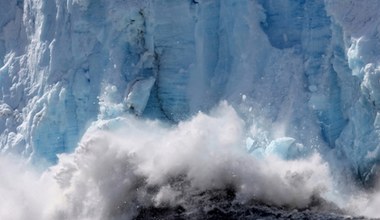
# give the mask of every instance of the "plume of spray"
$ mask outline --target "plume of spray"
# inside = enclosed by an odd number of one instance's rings
[[[20,167],[14,166],[15,162],[0,158],[0,174],[4,177],[0,181],[0,191],[7,201],[0,203],[0,219],[133,219],[143,207],[182,207],[186,210],[194,205],[193,198],[205,192],[232,189],[235,194],[234,200],[239,203],[246,204],[257,201],[269,205],[293,208],[308,208],[315,198],[329,200],[334,189],[328,166],[317,153],[303,159],[285,161],[274,156],[258,159],[247,152],[245,142],[247,131],[245,124],[232,107],[223,102],[208,114],[199,113],[190,120],[181,122],[177,125],[168,125],[158,121],[143,120],[132,116],[125,116],[107,120],[99,120],[90,127],[73,153],[60,155],[58,164],[50,168],[41,175]],[[377,214],[368,209],[367,214]]]

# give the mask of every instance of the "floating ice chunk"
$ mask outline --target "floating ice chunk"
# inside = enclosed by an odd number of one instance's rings
[[[258,159],[262,159],[265,158],[265,150],[261,146],[257,146],[257,141],[253,139],[250,137],[249,136],[246,140],[246,148],[248,153],[252,155]]]
[[[275,154],[282,157],[286,157],[290,146],[295,142],[295,140],[294,138],[286,137],[281,137],[283,138],[279,138],[272,141],[266,149],[266,153],[270,155]]]
[[[148,78],[135,81],[131,87],[126,99],[126,104],[127,108],[133,110],[137,115],[141,115],[145,108],[147,104],[150,94],[150,92],[155,82],[155,78],[154,77],[150,77]]]
[[[260,148],[256,148],[251,151],[250,154],[254,156],[255,158],[260,159],[264,159],[266,157],[266,153],[264,149],[265,148],[258,147]]]
[[[255,146],[255,142],[252,138],[248,137],[246,140],[246,146],[247,150],[250,154],[258,159],[263,159],[269,156],[273,156],[274,155],[279,157],[283,159],[289,160],[294,159],[300,156],[302,152],[303,146],[302,144],[296,143],[296,139],[289,137],[284,137],[276,139],[270,142],[270,143],[266,148],[260,147]]]
[[[303,146],[299,144],[296,143],[294,138],[288,137],[281,137],[283,138],[279,138],[272,141],[271,142],[265,150],[265,153],[268,157],[270,155],[274,155],[278,156],[283,159],[293,159],[300,155]]]

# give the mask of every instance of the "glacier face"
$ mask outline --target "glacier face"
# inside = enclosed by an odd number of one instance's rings
[[[88,219],[133,218],[143,213],[139,208],[184,208],[183,216],[190,210],[201,213],[204,207],[212,209],[215,190],[234,190],[235,201],[248,205],[252,199],[267,204],[303,209],[321,201],[330,201],[355,213],[378,217],[379,193],[375,193],[362,201],[339,177],[349,173],[369,185],[377,180],[380,154],[380,87],[379,46],[380,2],[376,0],[353,1],[325,0],[306,1],[280,0],[40,0],[5,0],[0,2],[0,146],[2,155],[21,155],[35,165],[25,169],[16,161],[0,156],[0,174],[5,177],[0,183],[0,193],[9,199],[0,206],[0,217],[22,219]],[[28,170],[37,166],[44,171],[42,177]],[[44,194],[43,199],[35,197],[35,191]],[[221,201],[231,201],[227,194]],[[315,151],[322,155],[310,157]],[[13,208],[21,205],[22,212]],[[355,199],[354,209],[349,205]]]
[[[346,161],[351,170],[364,181],[369,181],[377,169],[379,158],[380,101],[378,55],[379,1],[359,1],[223,0],[219,1],[205,0],[130,0],[126,1],[84,0],[51,1],[45,0],[10,0],[0,2],[0,98],[0,139],[2,152],[20,154],[39,164],[51,164],[57,162],[57,153],[72,152],[88,127],[96,120],[111,119],[129,113],[145,118],[158,119],[175,123],[186,119],[200,111],[208,111],[222,100],[226,100],[233,105],[244,119],[267,131],[266,141],[262,141],[263,149],[280,138],[291,138],[308,151],[334,152],[336,158]],[[249,138],[256,140],[252,131]]]

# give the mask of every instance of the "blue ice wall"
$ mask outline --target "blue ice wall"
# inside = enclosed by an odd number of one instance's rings
[[[206,112],[222,100],[226,100],[234,106],[243,118],[267,131],[269,141],[284,137],[290,137],[310,150],[317,149],[323,152],[335,152],[339,158],[345,158],[353,172],[366,181],[376,172],[379,159],[379,105],[380,101],[378,57],[379,45],[377,31],[380,17],[376,8],[380,3],[370,0],[354,2],[345,1],[245,0],[114,0],[67,0],[59,1],[37,0],[9,0],[0,3],[0,140],[2,153],[17,153],[38,162],[55,163],[57,153],[72,151],[91,122],[120,116],[124,114],[134,114],[140,117],[164,120],[173,123],[186,119],[200,110]]]

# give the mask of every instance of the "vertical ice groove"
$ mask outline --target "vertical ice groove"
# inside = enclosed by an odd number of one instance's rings
[[[162,108],[166,115],[175,121],[178,121],[185,118],[189,111],[187,92],[187,83],[190,75],[193,70],[195,63],[195,41],[193,32],[195,23],[194,18],[194,11],[192,10],[190,1],[153,1],[153,15],[155,23],[154,32],[154,36],[155,50],[157,54],[159,62],[159,68],[157,77],[157,95],[160,101]]]
[[[281,49],[292,47],[301,43],[302,37],[303,26],[304,18],[304,13],[305,1],[278,1],[268,0],[270,1],[263,0],[265,1],[260,1],[264,8],[266,13],[266,21],[261,23],[261,25],[266,34],[267,34],[272,46]]]
[[[195,62],[197,64],[193,70],[189,78],[189,98],[190,112],[195,112],[207,109],[214,105],[218,100],[214,90],[209,87],[213,87],[211,80],[216,73],[217,75],[216,68],[219,57],[219,53],[221,46],[219,35],[220,23],[220,9],[222,2],[220,1],[204,1],[200,4],[196,5],[196,21],[194,29],[196,58]]]
[[[376,128],[376,121],[378,109],[376,99],[378,92],[373,85],[378,84],[377,69],[379,53],[374,51],[378,48],[377,37],[379,18],[379,13],[375,8],[380,7],[379,2],[370,0],[359,2],[351,2],[327,1],[327,8],[335,27],[340,29],[342,33],[342,39],[340,44],[344,46],[346,54],[345,58],[348,62],[348,67],[345,75],[342,70],[338,72],[342,78],[341,84],[345,86],[343,97],[346,115],[349,120],[347,125],[337,141],[337,147],[352,165],[354,172],[366,183],[370,183],[378,169],[379,147],[379,135]],[[350,82],[346,73],[352,74],[354,79]],[[348,101],[349,97],[352,100]]]
[[[278,49],[294,48],[296,52],[302,54],[302,58],[304,63],[304,73],[306,76],[308,89],[312,92],[310,101],[311,107],[315,109],[320,122],[322,135],[331,146],[335,146],[335,141],[338,137],[345,124],[345,120],[341,111],[340,98],[340,90],[339,81],[331,64],[332,60],[336,58],[333,55],[335,48],[331,48],[331,26],[330,19],[326,14],[325,7],[323,1],[282,1],[279,3],[275,1],[261,1],[266,14],[266,20],[261,25],[272,45]],[[325,97],[323,103],[315,103],[318,97]]]

